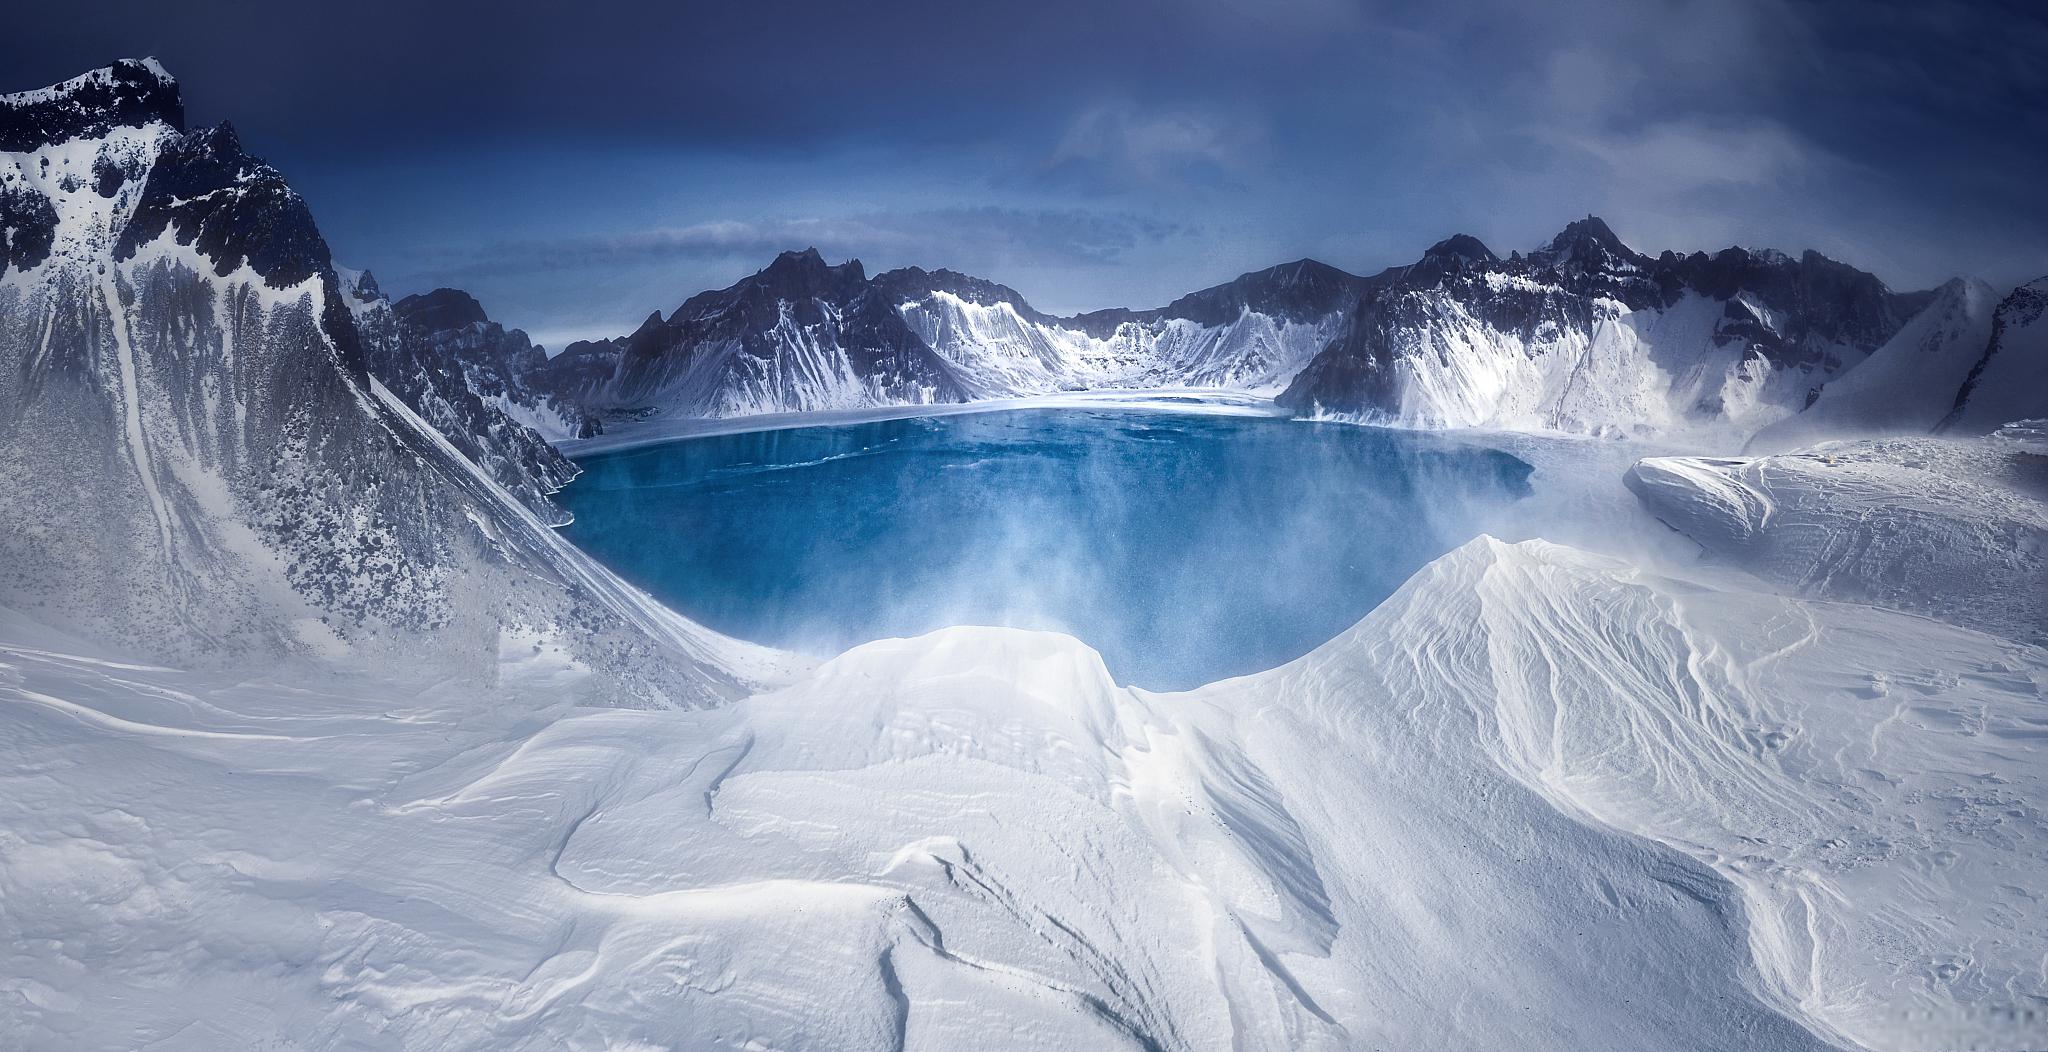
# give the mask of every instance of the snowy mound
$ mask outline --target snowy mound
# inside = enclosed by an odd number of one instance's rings
[[[1199,1049],[1429,1047],[1631,1049],[2021,1047],[2040,1033],[2043,856],[2042,651],[1884,611],[1676,586],[1565,548],[1478,541],[1437,563],[1356,628],[1290,667],[1176,696],[1116,688],[1090,650],[1059,635],[971,628],[859,647],[788,688],[718,710],[565,712],[546,702],[582,672],[510,651],[499,697],[368,681],[289,688],[67,656],[50,640],[0,650],[0,937],[0,1028],[37,1045],[211,1047],[310,1043],[447,1048],[668,1047],[959,1048],[1001,1033],[1003,1048]]]
[[[2048,639],[2048,466],[1984,440],[1893,439],[1823,445],[1798,453],[1746,458],[1665,457],[1642,460],[1629,472],[1629,485],[1660,519],[1699,543],[1707,554],[1809,595],[1910,610],[2018,639]]]

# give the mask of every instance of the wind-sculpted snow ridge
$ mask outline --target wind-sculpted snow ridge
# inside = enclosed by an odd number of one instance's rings
[[[276,170],[246,153],[228,126],[185,131],[175,83],[154,63],[124,63],[49,89],[0,98],[10,152],[0,153],[0,225],[13,245],[0,278],[0,456],[10,482],[0,501],[0,603],[152,659],[227,665],[255,656],[323,655],[336,660],[399,658],[422,672],[485,675],[504,632],[542,632],[580,660],[609,670],[613,700],[699,705],[745,692],[753,650],[682,622],[554,538],[489,476],[369,376],[359,329],[309,210]]]
[[[1092,650],[1057,634],[966,628],[858,647],[784,689],[701,712],[563,709],[558,699],[588,674],[554,654],[508,644],[490,697],[451,682],[218,678],[110,660],[15,622],[0,627],[0,917],[0,1029],[31,1046],[529,1048],[594,1047],[953,1049],[998,1038],[1002,1048],[1263,1049],[1426,1047],[1617,1050],[2026,1048],[2041,1032],[2044,853],[2042,651],[1886,611],[1675,584],[1567,548],[1479,540],[1434,564],[1356,628],[1288,667],[1174,696],[1115,687]]]
[[[1700,544],[1707,554],[1804,594],[1910,610],[2021,640],[2048,642],[2048,461],[1996,442],[1904,438],[1830,443],[1795,453],[1740,458],[1667,457],[1644,459],[1631,469],[1627,482],[1658,517]]]

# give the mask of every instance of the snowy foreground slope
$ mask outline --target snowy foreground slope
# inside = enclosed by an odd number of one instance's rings
[[[707,711],[575,710],[555,700],[586,672],[508,645],[498,685],[199,675],[111,660],[10,622],[0,664],[0,1028],[26,1047],[787,1048],[1105,1048],[1500,1047],[1554,1049],[2032,1048],[2048,1030],[2040,950],[2048,935],[2042,650],[1902,614],[1665,581],[1569,548],[1480,540],[1437,562],[1355,628],[1286,668],[1174,696],[1116,688],[1091,650],[1061,635],[970,628],[858,647],[784,689]]]
[[[1628,484],[1655,514],[1721,561],[1807,594],[1910,610],[2036,642],[2048,641],[2048,456],[2020,454],[2001,442],[1898,438],[1828,443],[1789,454],[1740,458],[1666,457],[1645,459],[1630,469]]]

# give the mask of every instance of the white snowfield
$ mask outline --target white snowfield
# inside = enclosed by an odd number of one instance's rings
[[[1894,433],[1928,433],[1956,406],[1959,393],[1968,391],[1973,367],[1983,360],[1993,333],[1994,313],[2000,302],[1996,292],[1980,281],[1956,279],[1939,288],[1933,301],[1859,365],[1825,386],[1811,406],[1755,433],[1749,446],[1758,452],[1777,452],[1843,436]],[[2002,372],[2039,374],[2048,355],[2029,345],[1998,357]],[[2039,406],[2048,395],[2036,387],[2023,393],[2018,401]],[[1996,427],[2000,421],[1990,419],[1977,428],[1978,434]]]
[[[1008,303],[981,304],[945,291],[901,304],[898,312],[922,340],[957,368],[972,398],[1018,398],[1069,390],[1176,386],[1275,395],[1330,341],[1343,322],[1343,310],[1306,323],[1245,308],[1227,324],[1205,325],[1182,317],[1123,322],[1108,337],[1096,337],[1076,327],[1027,319]]]
[[[1822,378],[1798,369],[1773,369],[1740,342],[1718,338],[1729,303],[1688,292],[1667,308],[1632,309],[1615,300],[1596,300],[1591,327],[1581,329],[1545,322],[1533,336],[1501,329],[1474,315],[1467,305],[1443,289],[1403,292],[1403,299],[1432,324],[1409,331],[1394,366],[1397,409],[1365,414],[1370,423],[1426,429],[1487,428],[1609,436],[1678,437],[1724,443],[1796,414],[1808,389]],[[1834,347],[1833,353],[1854,357],[1853,349]]]
[[[2036,647],[1899,613],[1665,580],[1571,548],[1480,539],[1436,562],[1355,628],[1287,667],[1173,696],[1118,688],[1086,645],[1059,635],[967,627],[862,646],[771,692],[703,712],[575,708],[590,673],[525,639],[506,638],[495,690],[285,667],[245,679],[124,663],[11,616],[0,624],[0,1034],[24,1048],[1123,1048],[1922,1049],[2038,1047],[2048,1030],[2047,798],[2048,658]]]
[[[1628,483],[1659,518],[1696,541],[1708,554],[1806,594],[1913,611],[2035,642],[2048,642],[2048,457],[2027,454],[2005,441],[1895,438],[1827,443],[1797,453],[1743,458],[1659,457],[1641,460],[1629,473]]]

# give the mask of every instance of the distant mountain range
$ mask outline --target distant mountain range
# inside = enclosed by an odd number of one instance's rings
[[[1298,413],[1410,427],[1526,429],[1738,443],[1755,435],[1945,426],[1988,432],[2003,415],[2040,415],[2048,394],[1964,381],[1989,354],[1993,313],[2017,313],[2039,293],[2021,289],[2005,309],[1985,286],[1960,280],[1931,291],[1896,293],[1873,275],[1810,251],[1800,256],[1744,249],[1649,256],[1629,248],[1599,218],[1585,217],[1534,251],[1501,258],[1474,237],[1459,234],[1430,247],[1416,262],[1362,277],[1310,259],[1257,271],[1148,311],[1114,309],[1061,318],[1038,311],[1008,286],[947,270],[897,269],[869,277],[858,260],[832,266],[813,249],[783,253],[761,271],[722,290],[700,293],[621,338],[574,343],[549,361],[527,356],[515,382],[586,435],[612,422],[660,417],[714,417],[1009,398],[1083,389],[1202,388],[1263,393]],[[2026,372],[2044,351],[2010,334],[1998,354],[2004,368]]]
[[[975,401],[1081,389],[1200,388],[1267,394],[1295,413],[1413,427],[1538,429],[1774,446],[1873,430],[1987,432],[2012,419],[2048,417],[2048,341],[2042,281],[2001,297],[1972,281],[1898,294],[1867,273],[1810,252],[1636,253],[1595,217],[1573,222],[1541,248],[1503,258],[1469,235],[1442,240],[1409,264],[1362,277],[1309,259],[1257,271],[1153,309],[1050,316],[1004,285],[947,270],[900,269],[870,276],[857,260],[831,265],[814,250],[786,253],[729,288],[698,294],[619,338],[573,344],[551,357],[456,289],[389,300],[368,274],[337,270],[308,208],[277,171],[247,153],[229,125],[186,131],[177,84],[154,62],[122,62],[50,88],[0,97],[0,369],[0,424],[19,439],[0,443],[0,467],[14,480],[0,513],[0,599],[89,630],[216,650],[226,639],[292,648],[374,644],[385,626],[474,634],[493,623],[577,624],[590,663],[656,667],[623,657],[625,625],[657,618],[538,527],[568,521],[549,496],[577,470],[554,445],[640,420]],[[631,688],[670,697],[718,692],[681,674]]]

